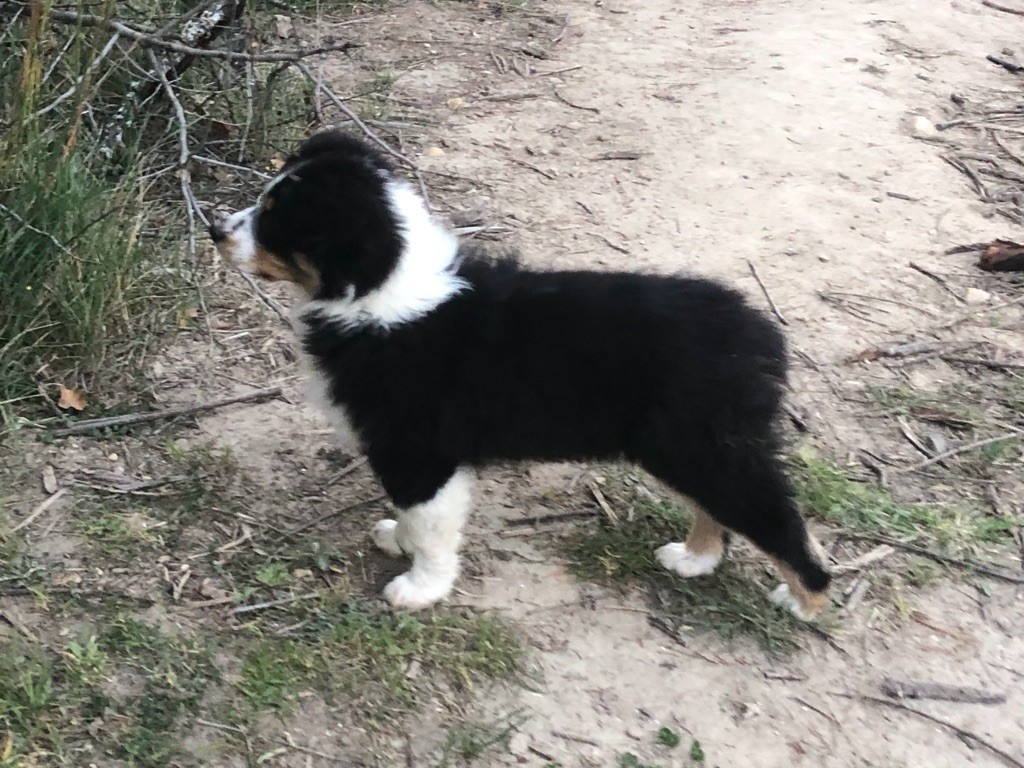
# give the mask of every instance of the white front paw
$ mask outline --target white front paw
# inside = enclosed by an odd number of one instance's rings
[[[698,554],[689,550],[684,543],[668,543],[655,551],[655,556],[657,560],[664,568],[684,577],[691,577],[711,574],[721,559],[721,555],[703,554]]]
[[[389,555],[397,557],[402,555],[403,551],[397,540],[397,521],[390,519],[384,519],[377,522],[374,527],[372,532],[372,536],[375,546]]]
[[[395,608],[410,610],[414,611],[429,607],[447,596],[453,585],[455,579],[412,570],[393,579],[384,589],[384,598]]]
[[[804,621],[810,620],[797,599],[792,593],[788,584],[783,582],[778,585],[769,595],[770,601],[777,605],[787,609],[798,618]]]

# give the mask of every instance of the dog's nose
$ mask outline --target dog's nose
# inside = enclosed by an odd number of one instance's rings
[[[221,224],[217,223],[212,223],[209,228],[209,234],[214,243],[219,243],[227,238],[228,234]]]

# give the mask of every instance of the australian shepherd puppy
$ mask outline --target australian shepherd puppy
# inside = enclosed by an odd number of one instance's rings
[[[707,280],[617,272],[537,271],[480,257],[432,219],[421,199],[372,147],[334,130],[313,136],[297,150],[255,204],[210,229],[221,255],[242,269],[266,279],[290,281],[298,288],[295,323],[309,368],[311,395],[338,427],[354,437],[399,512],[396,520],[380,520],[372,535],[383,551],[412,558],[412,568],[389,583],[383,594],[395,608],[422,609],[449,595],[458,574],[461,531],[470,509],[473,468],[500,461],[625,459],[634,462],[696,502],[700,509],[685,543],[667,543],[655,552],[661,565],[685,578],[710,573],[722,559],[726,531],[744,535],[773,560],[783,580],[771,598],[810,619],[826,605],[829,576],[797,510],[780,459],[776,425],[787,369],[784,339],[777,326],[734,291]]]

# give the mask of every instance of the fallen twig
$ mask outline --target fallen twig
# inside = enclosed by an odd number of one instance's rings
[[[612,523],[618,523],[618,516],[612,508],[595,482],[590,484],[590,489],[593,496],[604,513]]]
[[[796,696],[790,697],[799,704],[829,720],[833,724],[837,727],[841,728],[841,724],[835,717],[824,710],[812,704],[800,697]]]
[[[550,180],[555,180],[558,178],[553,174],[544,170],[533,164],[515,157],[511,157],[512,162],[529,169]]]
[[[62,488],[38,504],[32,512],[23,520],[16,525],[11,530],[12,534],[28,526],[49,509],[58,501],[67,494],[68,488]]]
[[[1012,74],[1017,74],[1024,73],[1024,66],[1019,65],[1002,58],[993,55],[989,55],[985,57],[990,62],[1002,67]]]
[[[993,2],[993,0],[981,0],[981,4],[987,7],[1007,13],[1024,16],[1024,9],[1017,9],[1009,7]]]
[[[789,322],[783,315],[781,311],[774,301],[760,277],[754,264],[748,260],[747,262],[750,272],[760,287],[762,292],[769,304],[773,312],[781,324],[788,326]]]
[[[936,282],[948,292],[956,298],[960,303],[966,303],[966,300],[950,287],[947,280],[941,276],[913,262],[909,262],[909,267],[931,279]]]
[[[335,94],[331,88],[307,66],[302,61],[294,61],[295,65],[299,70],[314,86],[317,91],[321,91],[329,98],[336,108],[340,111],[362,131],[364,135],[391,155],[413,170],[417,168],[416,164],[402,153],[392,147],[367,126],[365,122]]]
[[[1018,363],[1002,362],[994,360],[982,358],[959,357],[940,355],[940,359],[948,363],[955,363],[967,365],[978,365],[990,368],[994,370],[1024,370],[1024,363]]]
[[[987,445],[1021,436],[1021,431],[1015,431],[980,440],[948,450],[933,456],[917,464],[907,467],[899,467],[895,471],[899,473],[918,471],[933,464],[941,462],[946,459]]]
[[[609,247],[616,251],[625,255],[629,255],[629,251],[626,247],[616,244],[606,236],[598,232],[594,232],[593,235],[603,242]]]
[[[263,610],[305,600],[314,599],[320,596],[321,592],[313,592],[300,595],[295,595],[287,597],[254,604],[239,606],[229,611],[229,615],[240,615]]]
[[[954,724],[930,714],[891,700],[879,697],[841,692],[835,692],[830,695],[847,699],[858,700],[869,702],[901,710],[910,713],[951,730],[960,738],[981,745],[1015,768],[1024,768],[1024,763],[990,742],[972,732]]]
[[[330,518],[368,506],[383,500],[386,498],[386,494],[380,494],[362,501],[356,502],[340,509],[336,509],[317,518],[302,524],[285,533],[284,535],[290,537],[309,529]]]
[[[598,108],[577,104],[567,99],[559,92],[557,88],[553,88],[554,96],[561,102],[571,107],[579,110],[588,111],[597,114],[601,113]]]
[[[552,730],[551,735],[568,741],[590,745],[595,747],[600,746],[599,742],[589,738],[572,734],[557,730]]]
[[[928,699],[993,705],[1006,703],[1007,698],[1005,694],[978,688],[960,686],[931,682],[902,681],[893,678],[885,677],[880,687],[883,693],[893,698],[900,699]]]
[[[256,295],[264,304],[278,315],[286,324],[291,325],[291,321],[287,310],[283,306],[264,291],[250,274],[239,269],[238,272],[242,278],[250,287]]]
[[[952,557],[921,546],[882,535],[866,534],[858,534],[844,531],[841,535],[848,539],[868,541],[885,544],[921,556],[946,564],[972,570],[987,576],[1012,583],[1024,584],[1024,575],[1018,575],[1011,572],[976,561]]]
[[[606,152],[592,158],[593,161],[628,160],[630,161],[639,159],[647,153],[631,150],[619,150]]]
[[[253,54],[222,50],[199,48],[159,37],[134,28],[123,22],[90,14],[64,10],[50,9],[49,15],[52,20],[62,23],[104,28],[117,33],[136,42],[143,47],[160,49],[190,56],[239,61],[268,63],[275,62],[287,63],[296,62],[308,57],[335,52],[346,52],[360,45],[351,42],[304,51],[300,50],[261,54]]]
[[[793,404],[784,400],[782,404],[783,409],[796,429],[801,432],[809,432],[809,426],[805,414]]]
[[[179,151],[177,173],[183,198],[185,202],[188,222],[189,264],[191,268],[193,281],[201,311],[211,340],[215,339],[210,324],[209,314],[198,273],[195,218],[198,216],[207,227],[209,222],[199,206],[192,191],[189,166],[191,156],[188,138],[188,125],[184,109],[167,77],[168,64],[159,61],[154,53],[149,52],[153,68],[165,93],[172,104],[178,125]]]
[[[31,642],[35,643],[39,643],[39,638],[35,636],[27,626],[14,617],[0,609],[0,619],[8,624]]]
[[[507,527],[518,527],[533,526],[575,519],[580,519],[592,517],[596,514],[594,510],[576,511],[533,516],[524,518],[504,518],[503,521]]]
[[[52,431],[52,437],[63,437],[85,433],[100,428],[132,425],[151,422],[203,412],[238,403],[253,402],[282,395],[282,389],[279,385],[239,395],[219,399],[194,405],[171,408],[145,413],[135,413],[77,421],[70,426]]]

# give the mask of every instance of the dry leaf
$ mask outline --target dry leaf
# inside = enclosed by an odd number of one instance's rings
[[[1024,245],[1012,241],[997,239],[988,245],[979,258],[978,266],[982,269],[988,271],[1024,271]]]
[[[47,464],[43,469],[42,474],[42,483],[45,491],[49,494],[54,494],[59,488],[55,473],[54,468]]]
[[[59,393],[58,407],[62,409],[72,409],[79,412],[84,410],[87,404],[84,394],[81,390],[74,388],[70,388],[60,385]]]
[[[278,171],[285,165],[285,161],[283,158],[275,156],[270,159],[270,165],[274,171]]]
[[[879,359],[882,355],[881,351],[877,349],[866,349],[846,359],[845,362],[848,365],[860,362],[869,362]]]

